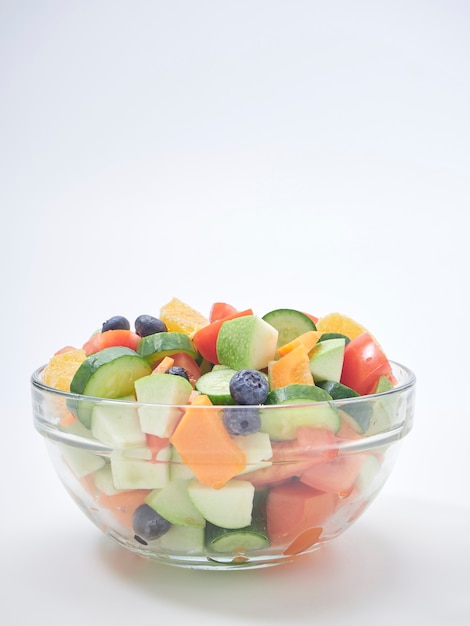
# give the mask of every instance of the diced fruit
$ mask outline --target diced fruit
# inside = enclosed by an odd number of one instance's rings
[[[75,394],[100,398],[114,399],[129,395],[134,393],[134,382],[138,379],[149,374],[151,369],[148,363],[134,351],[125,347],[112,347],[107,348],[87,357],[78,368],[70,384],[70,391]],[[92,404],[85,400],[78,400],[76,406],[77,416],[88,429],[91,423]]]
[[[188,481],[184,480],[172,480],[167,486],[157,490],[153,490],[144,501],[163,517],[173,524],[181,526],[197,526],[204,527],[206,522],[204,518],[199,511],[194,505],[188,494]]]
[[[311,371],[309,355],[307,349],[304,345],[300,344],[288,352],[283,356],[277,360],[269,361],[268,368],[269,385],[271,390],[291,384],[314,385],[314,380]]]
[[[193,341],[196,348],[203,358],[213,364],[219,364],[219,359],[217,353],[217,340],[222,324],[229,320],[250,315],[253,315],[253,311],[249,309],[242,311],[235,311],[229,314],[225,317],[213,320],[210,324],[200,329],[193,337]]]
[[[141,447],[146,445],[146,438],[141,428],[136,406],[133,406],[123,401],[110,404],[104,404],[102,403],[93,405],[91,420],[91,433],[96,439],[116,448],[137,447]]]
[[[233,306],[227,303],[223,302],[214,302],[211,308],[209,315],[209,319],[211,323],[220,319],[228,317],[230,315],[237,313],[237,309]]]
[[[209,320],[198,311],[179,299],[174,297],[170,302],[160,308],[160,319],[167,327],[169,332],[178,332],[183,333],[191,337],[200,329],[209,324]]]
[[[265,314],[262,319],[278,330],[278,337],[277,348],[283,346],[308,331],[315,331],[316,327],[312,318],[297,310],[284,308],[271,311]]]
[[[331,493],[320,493],[301,483],[297,482],[275,486],[269,491],[266,502],[267,522],[268,531],[272,544],[277,545],[289,544],[307,531],[317,528],[321,529],[323,525],[334,512],[338,499],[336,495]],[[316,541],[321,535],[314,531],[313,535]]]
[[[246,467],[240,473],[252,472],[258,469],[269,467],[272,463],[273,452],[270,438],[268,433],[256,432],[244,435],[234,435],[233,440],[245,455],[246,461]]]
[[[334,493],[342,497],[349,495],[353,487],[360,470],[365,457],[360,454],[357,453],[353,454],[341,454],[327,463],[314,466],[305,471],[300,478],[300,481],[308,486],[323,492]]]
[[[135,351],[139,342],[140,338],[137,334],[128,329],[112,329],[102,332],[94,333],[90,338],[83,346],[87,356],[98,352],[106,348],[117,346],[127,347]]]
[[[337,409],[328,401],[332,398],[322,389],[313,385],[289,385],[282,388],[272,390],[268,396],[267,403],[280,405],[275,411],[271,409],[266,411],[260,409],[261,425],[261,430],[268,433],[273,441],[295,439],[297,428],[301,426],[307,426],[327,428],[336,433],[340,427],[340,419]],[[297,407],[295,411],[282,407],[282,405],[293,405],[295,404],[305,404],[305,407]]]
[[[267,495],[263,492],[254,492],[251,520],[251,524],[243,528],[232,529],[224,527],[217,526],[211,523],[206,524],[206,544],[209,550],[218,553],[223,553],[237,555],[268,547],[270,543],[267,531],[265,500]]]
[[[234,476],[242,471],[246,466],[246,458],[243,452],[230,437],[219,414],[213,410],[213,406],[208,397],[203,394],[194,398],[192,405],[188,406],[183,416],[170,440],[187,466],[195,473],[201,483],[217,489],[222,487]]]
[[[210,398],[211,402],[216,405],[223,405],[234,404],[234,401],[230,392],[230,381],[236,372],[237,371],[231,368],[218,368],[210,371],[200,377],[196,383],[196,389]]]
[[[310,355],[310,371],[315,382],[324,380],[339,381],[341,377],[345,350],[345,341],[341,338],[336,338],[319,342],[314,348]]]
[[[82,478],[93,473],[105,465],[105,461],[102,457],[87,451],[67,445],[60,444],[60,449],[63,457],[66,463],[77,478]]]
[[[50,359],[43,372],[43,379],[45,384],[51,387],[65,391],[70,391],[70,384],[77,370],[86,358],[86,352],[82,349],[73,349],[63,352],[57,353]]]
[[[137,407],[142,431],[163,438],[170,437],[183,414],[183,410],[179,408],[173,408],[172,405],[186,405],[193,390],[192,386],[186,378],[170,374],[153,373],[135,381],[135,388],[137,401],[143,404]]]
[[[188,493],[194,505],[206,520],[219,527],[230,529],[237,529],[251,525],[255,487],[249,482],[244,480],[230,480],[223,487],[216,489],[201,483],[194,478],[188,485]]]
[[[339,333],[345,335],[351,340],[368,330],[366,328],[351,318],[342,314],[337,312],[334,312],[319,318],[316,324],[317,330],[321,331],[324,333]]]
[[[163,448],[153,459],[151,450],[147,448],[116,450],[111,453],[111,466],[114,484],[117,489],[150,489],[163,488],[168,484],[169,478],[169,474],[170,446]]]
[[[279,356],[283,356],[289,352],[293,349],[298,347],[299,345],[303,345],[306,349],[309,354],[322,336],[321,331],[310,330],[300,335],[289,342],[283,345],[279,346],[276,352]]]
[[[194,359],[198,356],[190,339],[186,334],[178,332],[161,332],[150,335],[141,338],[139,342],[136,350],[138,354],[147,360],[150,364],[154,364],[166,356],[173,356],[179,353],[185,353]]]
[[[253,369],[260,370],[267,367],[269,362],[274,359],[277,344],[278,332],[274,327],[255,315],[249,315],[226,321],[221,326],[217,340],[217,354],[220,363],[237,370],[244,369]]]
[[[363,333],[352,340],[345,346],[343,368],[340,382],[353,389],[361,395],[366,395],[372,391],[381,376],[391,377],[392,373],[390,364],[384,352],[369,333]]]

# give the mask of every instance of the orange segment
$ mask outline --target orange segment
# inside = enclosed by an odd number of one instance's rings
[[[337,312],[333,312],[320,318],[316,324],[317,329],[323,333],[340,333],[348,337],[352,340],[367,331],[366,328],[351,318]]]
[[[209,320],[199,312],[177,298],[173,298],[170,302],[160,308],[160,319],[166,324],[168,331],[184,333],[191,337],[199,330],[209,324]]]
[[[57,353],[50,359],[43,372],[43,380],[45,384],[51,387],[65,391],[70,391],[70,383],[78,368],[86,358],[86,352],[82,349],[73,349]]]

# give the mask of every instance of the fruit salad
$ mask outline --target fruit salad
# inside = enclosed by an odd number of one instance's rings
[[[355,442],[388,429],[396,411],[392,390],[397,384],[394,368],[374,336],[360,324],[339,312],[320,316],[290,308],[280,308],[261,315],[251,309],[241,309],[224,302],[215,302],[205,315],[175,297],[154,315],[142,314],[132,323],[122,315],[112,316],[78,346],[69,345],[57,351],[40,373],[44,388],[59,390],[52,413],[59,431],[90,442],[90,447],[68,444],[66,438],[56,449],[69,470],[68,487],[75,494],[77,486],[86,493],[86,512],[100,527],[108,525],[115,538],[143,553],[156,550],[161,554],[204,555],[208,558],[242,562],[261,551],[291,556],[314,548],[338,534],[362,512],[383,482],[387,451],[354,446]]]

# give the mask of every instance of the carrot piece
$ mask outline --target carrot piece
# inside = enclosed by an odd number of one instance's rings
[[[151,490],[136,489],[112,495],[108,495],[103,492],[99,492],[96,499],[98,505],[110,511],[117,521],[128,528],[132,528],[132,521],[133,515],[137,507],[145,503],[145,498]]]
[[[307,331],[294,339],[288,343],[281,346],[277,349],[277,355],[283,356],[289,352],[293,349],[300,345],[304,345],[309,353],[317,343],[323,333],[320,331]]]
[[[295,555],[300,553],[306,550],[318,542],[323,529],[320,527],[314,527],[304,531],[282,552],[286,555]]]
[[[193,399],[171,437],[170,442],[178,452],[182,460],[194,473],[201,483],[216,489],[223,487],[226,482],[246,468],[246,456],[236,443],[232,440],[225,427],[219,413],[219,407],[213,407],[212,403],[206,395],[200,394]]]
[[[300,344],[289,352],[276,361],[271,361],[268,366],[268,375],[271,389],[277,388],[293,384],[315,385],[310,368],[310,363],[307,349],[304,345]]]
[[[71,426],[77,422],[78,418],[71,412],[67,412],[60,420],[59,424],[63,427],[67,427]]]
[[[153,370],[153,373],[165,373],[172,367],[174,363],[174,359],[170,356],[165,356],[158,364]]]

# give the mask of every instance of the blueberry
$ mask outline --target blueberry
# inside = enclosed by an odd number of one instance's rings
[[[180,376],[184,378],[189,381],[190,381],[188,373],[186,369],[182,367],[178,366],[171,366],[165,373]]]
[[[258,408],[250,406],[251,407],[228,407],[224,409],[223,416],[223,422],[226,429],[231,435],[246,435],[260,431],[261,422]]]
[[[102,324],[102,332],[110,330],[130,330],[130,323],[125,317],[121,316],[113,316]]]
[[[136,334],[142,337],[157,333],[163,332],[167,332],[167,327],[164,322],[157,318],[150,315],[143,314],[137,317],[134,324],[135,328]]]
[[[134,511],[132,525],[136,535],[136,539],[141,543],[154,540],[165,534],[171,526],[171,523],[160,515],[147,504],[142,504]]]
[[[246,369],[237,371],[230,381],[229,389],[232,397],[236,404],[245,405],[254,405],[263,404],[267,398],[269,390],[269,386],[266,377],[260,372],[256,370]]]

